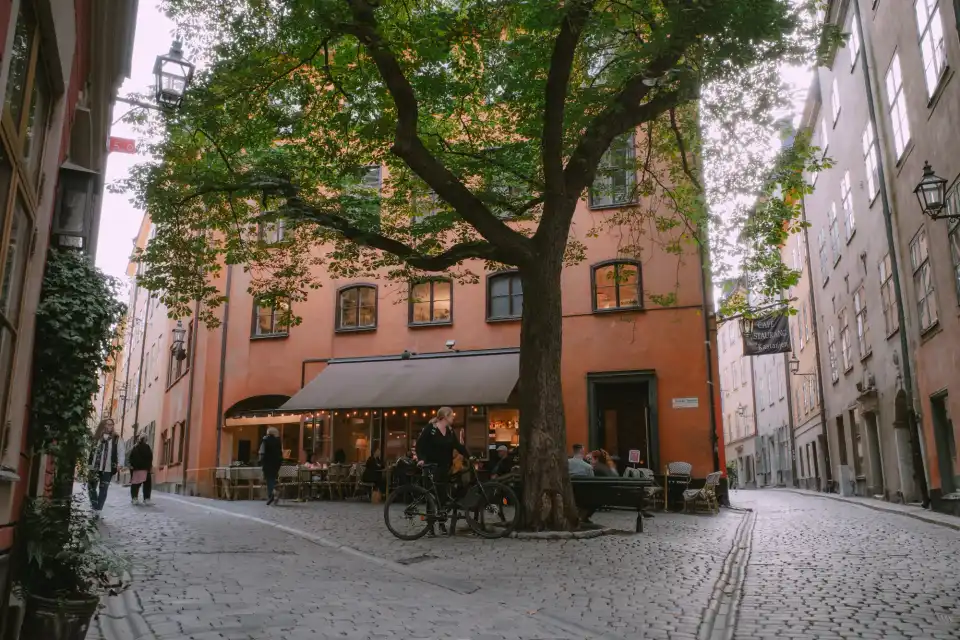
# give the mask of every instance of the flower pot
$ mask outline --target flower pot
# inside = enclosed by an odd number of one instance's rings
[[[91,620],[99,605],[99,599],[95,597],[56,600],[29,595],[20,637],[26,639],[61,640],[85,640]]]

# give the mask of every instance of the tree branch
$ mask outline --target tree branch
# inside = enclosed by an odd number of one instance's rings
[[[320,209],[297,198],[292,198],[279,210],[290,219],[307,220],[334,231],[355,244],[381,250],[396,256],[412,267],[426,271],[443,271],[467,259],[483,259],[512,264],[503,252],[488,241],[469,241],[459,243],[436,255],[426,255],[399,241],[374,232],[358,229],[342,217]]]
[[[329,46],[329,41],[325,39],[322,45],[324,53],[324,64],[323,68],[328,79],[335,89],[336,89],[348,100],[352,100],[352,95],[347,92],[339,81],[334,78],[330,65]]]
[[[564,113],[569,81],[574,58],[583,28],[591,14],[596,0],[576,0],[570,4],[562,20],[560,31],[554,43],[545,89],[545,105],[542,144],[543,163],[547,198],[564,197],[563,163]]]
[[[532,259],[532,254],[529,240],[506,225],[427,149],[418,135],[419,105],[412,86],[403,71],[397,57],[380,35],[373,7],[368,0],[345,0],[353,15],[354,21],[346,26],[346,30],[368,49],[396,106],[397,122],[392,152],[402,160],[465,220],[485,238],[511,257],[510,262]]]
[[[699,192],[704,193],[703,188],[699,180],[692,170],[687,159],[685,146],[682,134],[678,126],[676,119],[676,109],[672,107],[669,111],[670,123],[675,136],[679,151],[684,172],[695,186]]]

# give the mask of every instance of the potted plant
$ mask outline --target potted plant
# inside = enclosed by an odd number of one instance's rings
[[[101,541],[96,521],[77,495],[62,499],[42,497],[31,499],[25,508],[21,532],[24,542],[24,553],[19,554],[18,589],[27,609],[20,637],[50,640],[84,640],[92,618],[99,606],[101,595],[115,595],[127,586],[119,579],[126,569],[126,563]]]

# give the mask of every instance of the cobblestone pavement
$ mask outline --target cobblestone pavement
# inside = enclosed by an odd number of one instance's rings
[[[870,638],[883,639],[906,638],[941,639],[960,637],[960,535],[954,529],[834,500],[779,491],[737,491],[732,498],[735,504],[756,509],[756,525],[748,542],[748,558],[736,629],[735,639],[833,639]]]
[[[588,540],[480,540],[468,535],[402,542],[385,531],[380,506],[347,502],[285,503],[273,508],[256,501],[226,502],[157,494],[154,507],[131,507],[116,486],[105,511],[104,534],[134,560],[134,590],[112,601],[89,637],[95,640],[205,640],[371,638],[494,640],[501,639],[644,638],[678,640],[714,640],[737,625],[733,638],[960,638],[960,624],[953,623],[960,577],[960,543],[956,530],[824,499],[774,491],[736,492],[734,505],[755,508],[755,519],[726,509],[717,517],[661,514],[647,522],[645,533],[607,536]],[[598,522],[632,532],[631,513],[597,513]],[[723,598],[740,603],[739,616],[713,616]],[[749,564],[730,568],[742,559]]]

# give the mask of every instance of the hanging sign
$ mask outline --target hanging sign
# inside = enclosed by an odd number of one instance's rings
[[[756,356],[791,352],[791,347],[788,315],[781,313],[767,315],[755,320],[752,334],[743,334],[743,352],[745,356]]]
[[[110,136],[109,140],[109,144],[108,148],[109,152],[114,152],[130,154],[136,154],[136,140]]]

